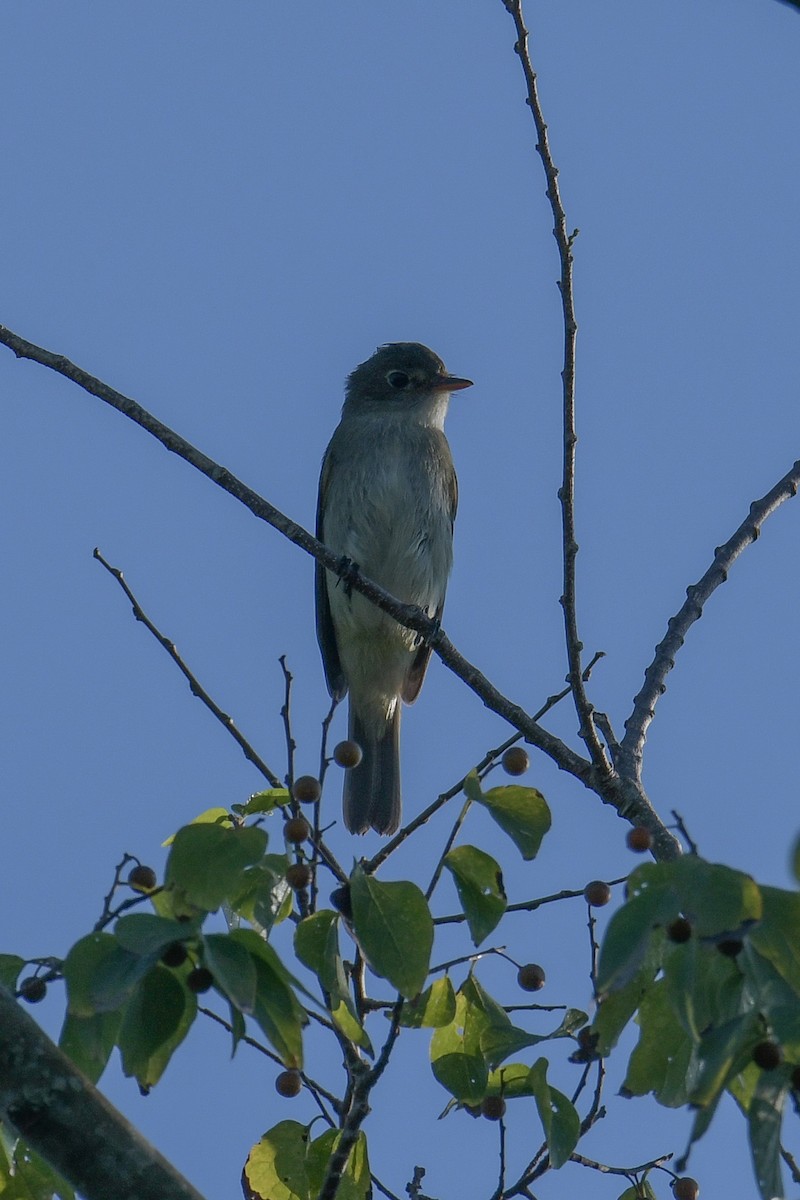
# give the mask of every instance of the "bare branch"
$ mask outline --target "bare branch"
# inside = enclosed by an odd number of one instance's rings
[[[200,452],[133,401],[93,377],[63,357],[30,343],[0,325],[0,342],[10,347],[18,357],[28,358],[57,371],[130,418],[247,507],[257,518],[264,520],[404,626],[421,634],[444,664],[490,708],[520,732],[527,742],[548,755],[558,766],[600,796],[604,803],[614,806],[623,818],[652,830],[655,855],[664,860],[680,854],[680,846],[655,813],[638,779],[620,776],[585,759],[544,728],[521,707],[504,696],[474,665],[458,652],[437,622],[416,606],[401,603],[354,568],[352,563],[340,558],[225,469]]]
[[[621,743],[618,770],[628,778],[640,780],[644,745],[648,728],[654,717],[657,701],[666,689],[665,678],[675,664],[675,658],[691,625],[702,615],[703,607],[717,587],[726,581],[730,568],[742,552],[756,540],[765,521],[782,504],[796,495],[800,484],[800,459],[762,498],[751,503],[748,515],[724,545],[716,548],[712,564],[698,582],[687,589],[687,599],[675,615],[668,621],[666,634],[657,647],[654,658],[646,671],[644,685],[635,698],[632,712],[625,724],[626,731]]]
[[[517,35],[515,49],[521,62],[528,93],[527,101],[532,113],[537,135],[536,149],[542,161],[547,182],[546,195],[550,204],[554,222],[553,234],[558,248],[561,270],[558,286],[562,303],[564,330],[564,363],[562,371],[563,441],[564,446],[562,484],[559,493],[562,515],[563,561],[563,591],[561,602],[564,615],[566,644],[569,667],[568,677],[580,724],[579,732],[598,771],[609,773],[611,769],[595,726],[593,711],[584,686],[581,656],[583,647],[578,635],[576,601],[576,558],[578,550],[575,528],[575,449],[577,442],[575,422],[575,377],[577,324],[574,302],[572,245],[578,232],[568,233],[567,220],[558,182],[558,170],[554,162],[538,91],[537,76],[533,68],[528,47],[529,33],[525,25],[521,0],[502,0],[514,22]]]
[[[143,624],[165,650],[187,680],[192,694],[202,702],[223,726],[241,748],[246,758],[256,767],[272,786],[278,788],[282,786],[280,781],[239,731],[232,718],[221,709],[204,689],[178,653],[175,644],[160,631],[145,613],[125,580],[121,570],[110,565],[96,547],[92,555],[116,580],[132,605],[134,617]]]

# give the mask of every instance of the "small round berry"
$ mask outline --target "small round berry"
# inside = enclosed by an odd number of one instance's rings
[[[321,789],[319,781],[315,776],[305,775],[297,778],[293,784],[292,793],[293,797],[298,801],[304,803],[310,803],[318,801],[321,795]]]
[[[593,1050],[598,1040],[598,1035],[592,1031],[591,1026],[583,1026],[576,1035],[579,1046],[585,1050]]]
[[[299,844],[308,839],[311,831],[310,826],[304,817],[300,816],[295,816],[286,821],[284,828],[284,834],[287,841],[294,844]]]
[[[361,763],[363,755],[361,746],[356,742],[352,740],[347,740],[338,743],[334,749],[333,754],[334,761],[341,767],[345,769],[351,769],[356,767]]]
[[[19,995],[27,1002],[31,1004],[37,1003],[43,1000],[47,991],[47,986],[45,980],[37,976],[31,976],[21,981],[19,988]]]
[[[544,986],[546,977],[544,969],[539,964],[533,963],[523,965],[519,968],[517,978],[518,985],[525,991],[534,992],[539,990]]]
[[[766,1040],[756,1045],[752,1053],[753,1060],[759,1068],[766,1071],[770,1071],[778,1067],[782,1060],[782,1053],[781,1048],[776,1042]]]
[[[166,946],[162,952],[160,958],[162,963],[168,967],[176,968],[182,965],[186,960],[188,953],[184,943],[176,941]]]
[[[741,939],[735,938],[724,939],[717,943],[717,950],[726,957],[734,958],[743,950],[743,943]]]
[[[308,887],[311,881],[312,875],[311,868],[305,863],[291,863],[286,872],[286,880],[290,887],[295,890],[301,890]]]
[[[157,877],[155,871],[150,867],[142,864],[138,864],[131,869],[128,875],[127,882],[134,890],[141,892],[148,892],[153,890],[157,885]]]
[[[642,826],[636,826],[629,830],[626,836],[626,843],[629,849],[637,853],[643,853],[647,851],[651,848],[653,841],[652,835],[646,827]]]
[[[681,1177],[672,1181],[672,1189],[675,1200],[697,1200],[700,1190],[699,1185],[695,1179],[691,1177]]]
[[[353,915],[352,906],[351,890],[349,884],[345,884],[333,890],[330,896],[330,900],[333,907],[343,915],[346,919],[351,920]]]
[[[501,1095],[490,1095],[483,1098],[481,1105],[481,1112],[484,1117],[492,1121],[498,1121],[504,1116],[506,1109],[506,1103],[504,1099]]]
[[[187,977],[186,982],[188,989],[196,994],[206,993],[213,984],[213,975],[206,967],[198,966],[193,969]]]
[[[666,928],[666,933],[669,940],[677,944],[687,943],[691,939],[692,933],[692,928],[691,924],[686,918],[681,916],[672,921]]]
[[[302,1081],[300,1072],[294,1069],[282,1071],[275,1080],[275,1088],[278,1094],[286,1098],[292,1098],[298,1095],[302,1087]]]
[[[521,746],[514,746],[507,749],[504,753],[501,760],[502,766],[506,773],[512,776],[521,776],[528,770],[530,763],[528,752]]]
[[[609,885],[603,881],[599,880],[594,880],[587,884],[584,890],[584,896],[588,904],[594,907],[601,907],[607,905],[611,899],[612,895],[611,889]]]

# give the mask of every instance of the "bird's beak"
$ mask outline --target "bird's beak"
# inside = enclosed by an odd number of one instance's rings
[[[434,384],[432,390],[452,392],[464,389],[473,386],[473,381],[465,378],[447,375],[443,377]]]

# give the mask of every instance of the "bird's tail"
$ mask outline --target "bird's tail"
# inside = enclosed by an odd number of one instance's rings
[[[384,731],[376,734],[373,728],[368,729],[357,712],[351,699],[349,710],[349,737],[361,747],[363,757],[359,765],[346,771],[345,776],[343,806],[345,825],[351,833],[364,833],[371,827],[381,834],[390,835],[396,831],[400,823],[401,803],[399,737],[401,708],[398,701],[392,716],[386,721]]]

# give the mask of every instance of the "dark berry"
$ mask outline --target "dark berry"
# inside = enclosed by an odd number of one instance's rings
[[[19,988],[19,995],[30,1004],[34,1004],[43,1000],[47,991],[47,986],[44,980],[37,976],[31,976],[21,981]]]
[[[307,803],[315,802],[319,800],[321,793],[321,789],[319,781],[315,776],[305,775],[296,779],[292,789],[292,793],[295,799],[300,802]]]
[[[692,927],[690,922],[684,917],[678,917],[669,924],[666,929],[667,937],[674,943],[681,944],[689,941],[692,935]]]
[[[503,755],[501,761],[502,766],[506,773],[512,776],[519,776],[524,774],[528,770],[530,761],[528,753],[522,746],[513,746],[506,750]]]
[[[651,848],[653,840],[650,832],[645,826],[637,826],[629,830],[626,836],[626,843],[629,849],[637,853],[643,853],[647,851]]]
[[[341,767],[345,769],[351,769],[356,767],[361,763],[363,755],[361,746],[356,742],[352,740],[348,740],[338,743],[333,752],[334,761]]]
[[[161,954],[161,962],[168,967],[175,968],[181,966],[185,961],[187,957],[187,950],[185,946],[182,942],[173,942],[164,949]]]
[[[286,869],[286,880],[290,887],[295,890],[301,890],[308,887],[311,881],[312,875],[310,867],[305,863],[293,863]]]
[[[763,1041],[755,1046],[752,1055],[753,1060],[760,1069],[767,1071],[773,1070],[779,1066],[782,1060],[782,1054],[781,1047],[776,1043],[772,1041]]]
[[[308,839],[311,831],[309,824],[304,817],[300,816],[289,818],[284,827],[284,834],[287,841],[295,844],[299,844]]]
[[[292,1069],[281,1072],[275,1080],[275,1088],[278,1094],[286,1098],[292,1098],[298,1095],[302,1086],[302,1080],[299,1071]]]
[[[601,907],[607,905],[611,899],[612,895],[610,886],[602,880],[594,880],[587,884],[584,890],[584,896],[588,904],[594,907]]]
[[[675,1200],[697,1200],[700,1190],[699,1185],[696,1180],[691,1177],[683,1177],[673,1180],[672,1185],[672,1189]]]
[[[352,906],[351,890],[349,884],[345,884],[333,890],[330,896],[330,901],[334,908],[342,914],[346,919],[351,920],[353,915]]]
[[[545,985],[545,972],[539,964],[531,963],[523,965],[519,968],[517,978],[518,985],[525,991],[534,992],[539,990]]]
[[[155,871],[151,867],[140,864],[132,868],[129,872],[127,882],[135,890],[141,892],[147,892],[153,890],[157,885],[157,877]]]
[[[491,1095],[484,1097],[481,1103],[481,1114],[489,1120],[496,1121],[501,1119],[505,1113],[506,1109],[506,1103],[502,1096],[498,1095]]]
[[[213,984],[213,975],[208,969],[202,966],[198,966],[193,969],[187,977],[186,981],[188,989],[196,994],[207,992]]]
[[[735,958],[743,949],[743,943],[741,939],[735,938],[726,938],[717,943],[717,948],[720,953],[727,957]]]

